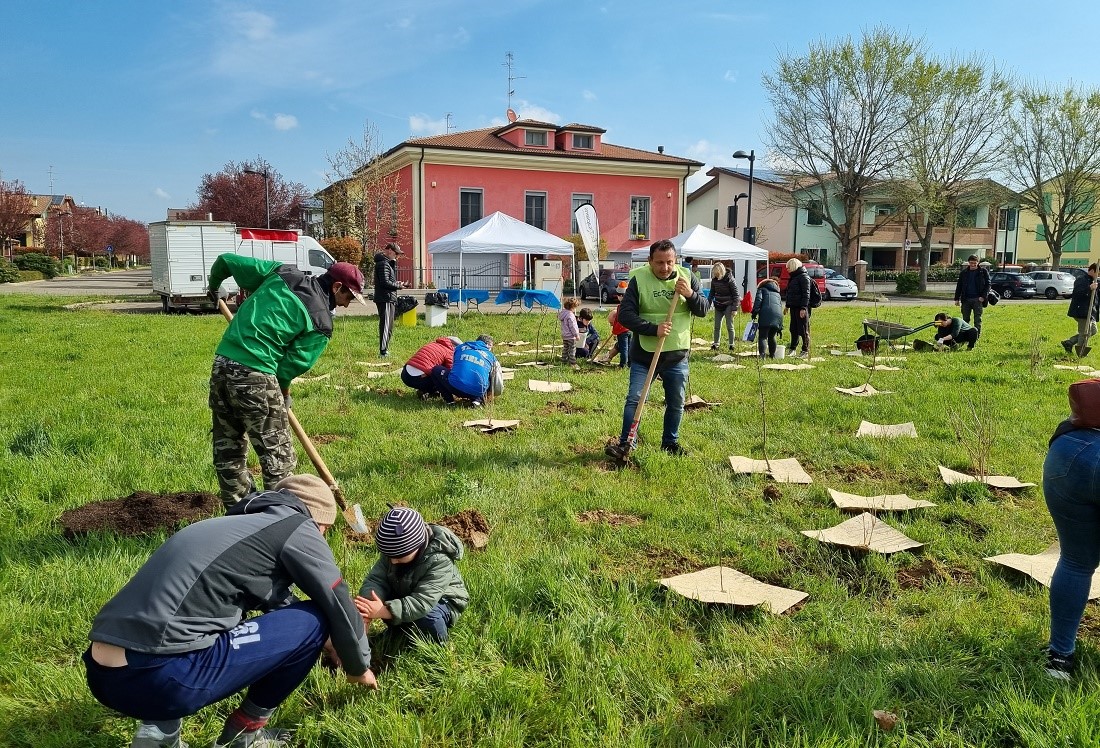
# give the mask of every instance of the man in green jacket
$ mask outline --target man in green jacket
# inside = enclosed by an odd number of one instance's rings
[[[293,379],[312,368],[331,339],[335,306],[347,307],[354,299],[366,304],[362,297],[364,278],[359,269],[350,263],[337,262],[324,275],[315,278],[290,265],[224,253],[215,260],[209,275],[209,293],[214,299],[221,284],[230,276],[247,295],[217,347],[210,380],[209,406],[212,412],[213,461],[219,483],[221,500],[227,509],[256,489],[246,464],[248,444],[250,440],[259,458],[265,488],[271,487],[294,472],[297,462],[289,429],[289,388]]]

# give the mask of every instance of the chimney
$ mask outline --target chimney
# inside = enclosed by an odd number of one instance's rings
[[[663,154],[664,152],[664,147],[663,145],[659,145],[657,149],[657,150],[659,154]]]

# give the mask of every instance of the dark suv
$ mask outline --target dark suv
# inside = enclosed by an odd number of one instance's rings
[[[1008,299],[1015,297],[1034,297],[1037,293],[1035,280],[1030,277],[1018,272],[993,272],[991,276],[991,288],[1003,298]]]
[[[579,283],[577,290],[578,295],[582,300],[598,298],[601,302],[620,302],[625,291],[629,280],[629,273],[621,271],[617,272],[609,269],[601,269],[599,282],[594,275],[590,274]]]

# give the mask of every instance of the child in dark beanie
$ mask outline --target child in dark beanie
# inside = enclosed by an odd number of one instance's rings
[[[455,564],[463,555],[462,541],[448,529],[441,526],[427,524],[418,512],[409,507],[391,507],[383,517],[375,532],[375,540],[380,556],[368,574],[354,602],[367,625],[374,619],[383,620],[387,626],[411,634],[417,634],[439,643],[447,641],[450,629],[469,603],[469,596],[464,582]]]

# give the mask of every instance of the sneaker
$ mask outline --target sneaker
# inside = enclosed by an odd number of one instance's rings
[[[732,344],[730,344],[728,348],[729,351],[731,352],[735,351],[735,346]]]
[[[1073,654],[1067,655],[1056,654],[1049,646],[1044,649],[1047,659],[1045,670],[1047,675],[1053,678],[1065,681],[1071,681],[1075,666],[1075,658]]]
[[[1060,342],[1067,354],[1072,354],[1074,346],[1074,341],[1069,340],[1065,340]]]
[[[471,401],[470,405],[474,408],[478,408],[482,407],[483,404],[481,400],[476,399]]]
[[[182,741],[178,730],[169,736],[164,733],[155,725],[142,723],[139,727],[131,743],[129,748],[188,748],[187,744]]]
[[[719,346],[717,343],[713,343],[710,347],[711,350],[715,351],[719,350]]]
[[[293,737],[293,731],[286,730],[262,728],[256,731],[243,733],[226,744],[215,743],[213,748],[291,748]]]
[[[617,460],[621,460],[625,459],[629,452],[628,446],[618,442],[611,442],[605,446],[605,454],[610,458]]]
[[[672,444],[662,444],[660,449],[673,456],[683,456],[687,455],[687,451],[678,443]]]

